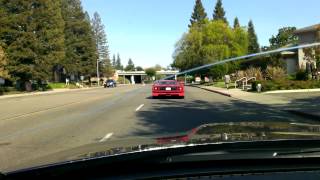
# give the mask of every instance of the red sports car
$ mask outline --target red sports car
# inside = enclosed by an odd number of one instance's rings
[[[161,96],[175,96],[179,97],[184,98],[184,85],[181,83],[175,80],[159,80],[154,83],[152,87],[152,94],[153,98]]]

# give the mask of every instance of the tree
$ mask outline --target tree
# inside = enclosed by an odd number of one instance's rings
[[[112,67],[116,69],[116,59],[115,54],[113,54],[112,61]]]
[[[225,12],[223,7],[222,0],[218,0],[215,6],[214,12],[213,15],[213,20],[221,20],[227,24],[228,24],[228,22],[225,16]]]
[[[203,6],[201,0],[196,0],[193,12],[190,20],[190,24],[189,27],[190,27],[195,24],[203,24],[205,19],[207,18],[207,15]]]
[[[0,78],[9,78],[9,76],[8,71],[6,65],[7,67],[7,58],[3,49],[0,44]]]
[[[116,64],[116,69],[119,70],[123,70],[123,65],[121,64],[121,60],[119,52],[117,55]]]
[[[156,71],[161,71],[163,69],[161,65],[157,64],[156,63],[155,67],[154,67]]]
[[[260,47],[258,41],[258,40],[254,27],[252,20],[250,20],[248,26],[248,53],[251,54],[260,52]]]
[[[172,66],[177,68],[181,70],[185,70],[196,67],[206,64],[210,63],[217,62],[226,58],[239,56],[244,55],[247,53],[248,42],[247,33],[244,29],[240,28],[234,29],[230,28],[227,24],[222,21],[210,21],[205,24],[201,30],[195,27],[191,27],[188,33],[185,33],[181,39],[176,43],[175,51],[173,55],[174,62],[173,62]],[[228,65],[222,66],[215,68],[210,72],[208,70],[204,70],[198,73],[208,73],[215,75],[219,73],[212,73],[220,71],[226,73],[235,69],[236,65],[235,63],[229,63]]]
[[[146,70],[145,68],[145,73],[146,73],[149,78],[150,76],[150,78],[155,76],[156,74],[156,70],[153,68],[147,68]]]
[[[234,23],[233,27],[234,29],[239,28],[240,28],[239,18],[238,20],[237,16],[234,20]]]
[[[144,71],[144,70],[141,66],[137,66],[136,69],[138,71]]]
[[[134,71],[135,69],[134,63],[133,62],[131,58],[129,58],[128,63],[129,64],[125,67],[125,71]]]
[[[106,77],[108,78],[114,76],[115,69],[114,71],[114,69],[110,63],[110,62],[109,60],[109,64],[104,64],[103,66],[104,70],[103,68],[102,72],[105,78]]]
[[[100,16],[96,11],[92,20],[93,31],[95,36],[96,44],[96,46],[98,53],[99,60],[100,64],[99,64],[101,68],[99,69],[104,73],[105,73],[104,70],[113,68],[111,66],[109,55],[109,52],[106,34],[104,28],[105,30],[104,24],[103,26],[102,21]]]
[[[20,80],[23,82],[30,80],[47,80],[51,79],[53,66],[63,60],[65,55],[64,46],[64,22],[61,13],[61,0],[53,1],[40,0],[38,1],[31,0],[19,1],[0,0],[0,20],[1,24],[0,33],[0,39],[5,43],[8,62],[8,70],[15,80]]]
[[[76,75],[76,77],[81,76],[79,75],[90,76],[95,73],[95,69],[97,58],[97,51],[95,43],[95,39],[90,22],[90,17],[88,17],[88,14],[85,14],[81,5],[81,0],[64,0],[62,4],[62,12],[65,24],[64,34],[65,36],[65,42],[66,56],[62,64],[66,70],[68,75]]]
[[[298,38],[294,33],[294,32],[296,29],[296,27],[284,27],[278,30],[278,34],[275,36],[273,35],[269,40],[271,49],[275,49],[286,46],[287,45],[292,44],[296,44],[298,40]]]

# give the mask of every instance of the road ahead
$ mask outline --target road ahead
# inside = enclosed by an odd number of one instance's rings
[[[249,121],[279,121],[304,122],[308,121],[270,106],[264,106],[237,100],[192,87],[186,87],[186,99],[151,99],[150,86],[135,85],[137,86],[123,86],[111,89],[102,88],[61,93],[4,99],[0,99],[0,171],[9,169],[13,166],[34,158],[86,144],[124,138],[149,135],[156,136],[187,131],[206,123]]]

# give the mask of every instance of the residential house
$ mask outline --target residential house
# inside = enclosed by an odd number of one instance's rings
[[[305,69],[308,60],[306,58],[304,49],[299,49],[295,51],[285,51],[281,53],[286,62],[287,70],[288,74],[292,74],[296,72],[300,69]],[[308,44],[318,42],[320,42],[320,24],[315,24],[317,25],[314,25],[298,29],[293,33],[297,36],[298,36],[298,45]],[[317,64],[316,63],[316,61],[314,57],[310,59],[311,63]],[[313,50],[313,55],[315,55],[315,53]]]

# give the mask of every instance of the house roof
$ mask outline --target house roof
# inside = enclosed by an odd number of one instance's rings
[[[298,29],[293,33],[298,34],[309,32],[316,31],[320,31],[320,24],[316,24],[311,26],[310,26],[299,29]]]

